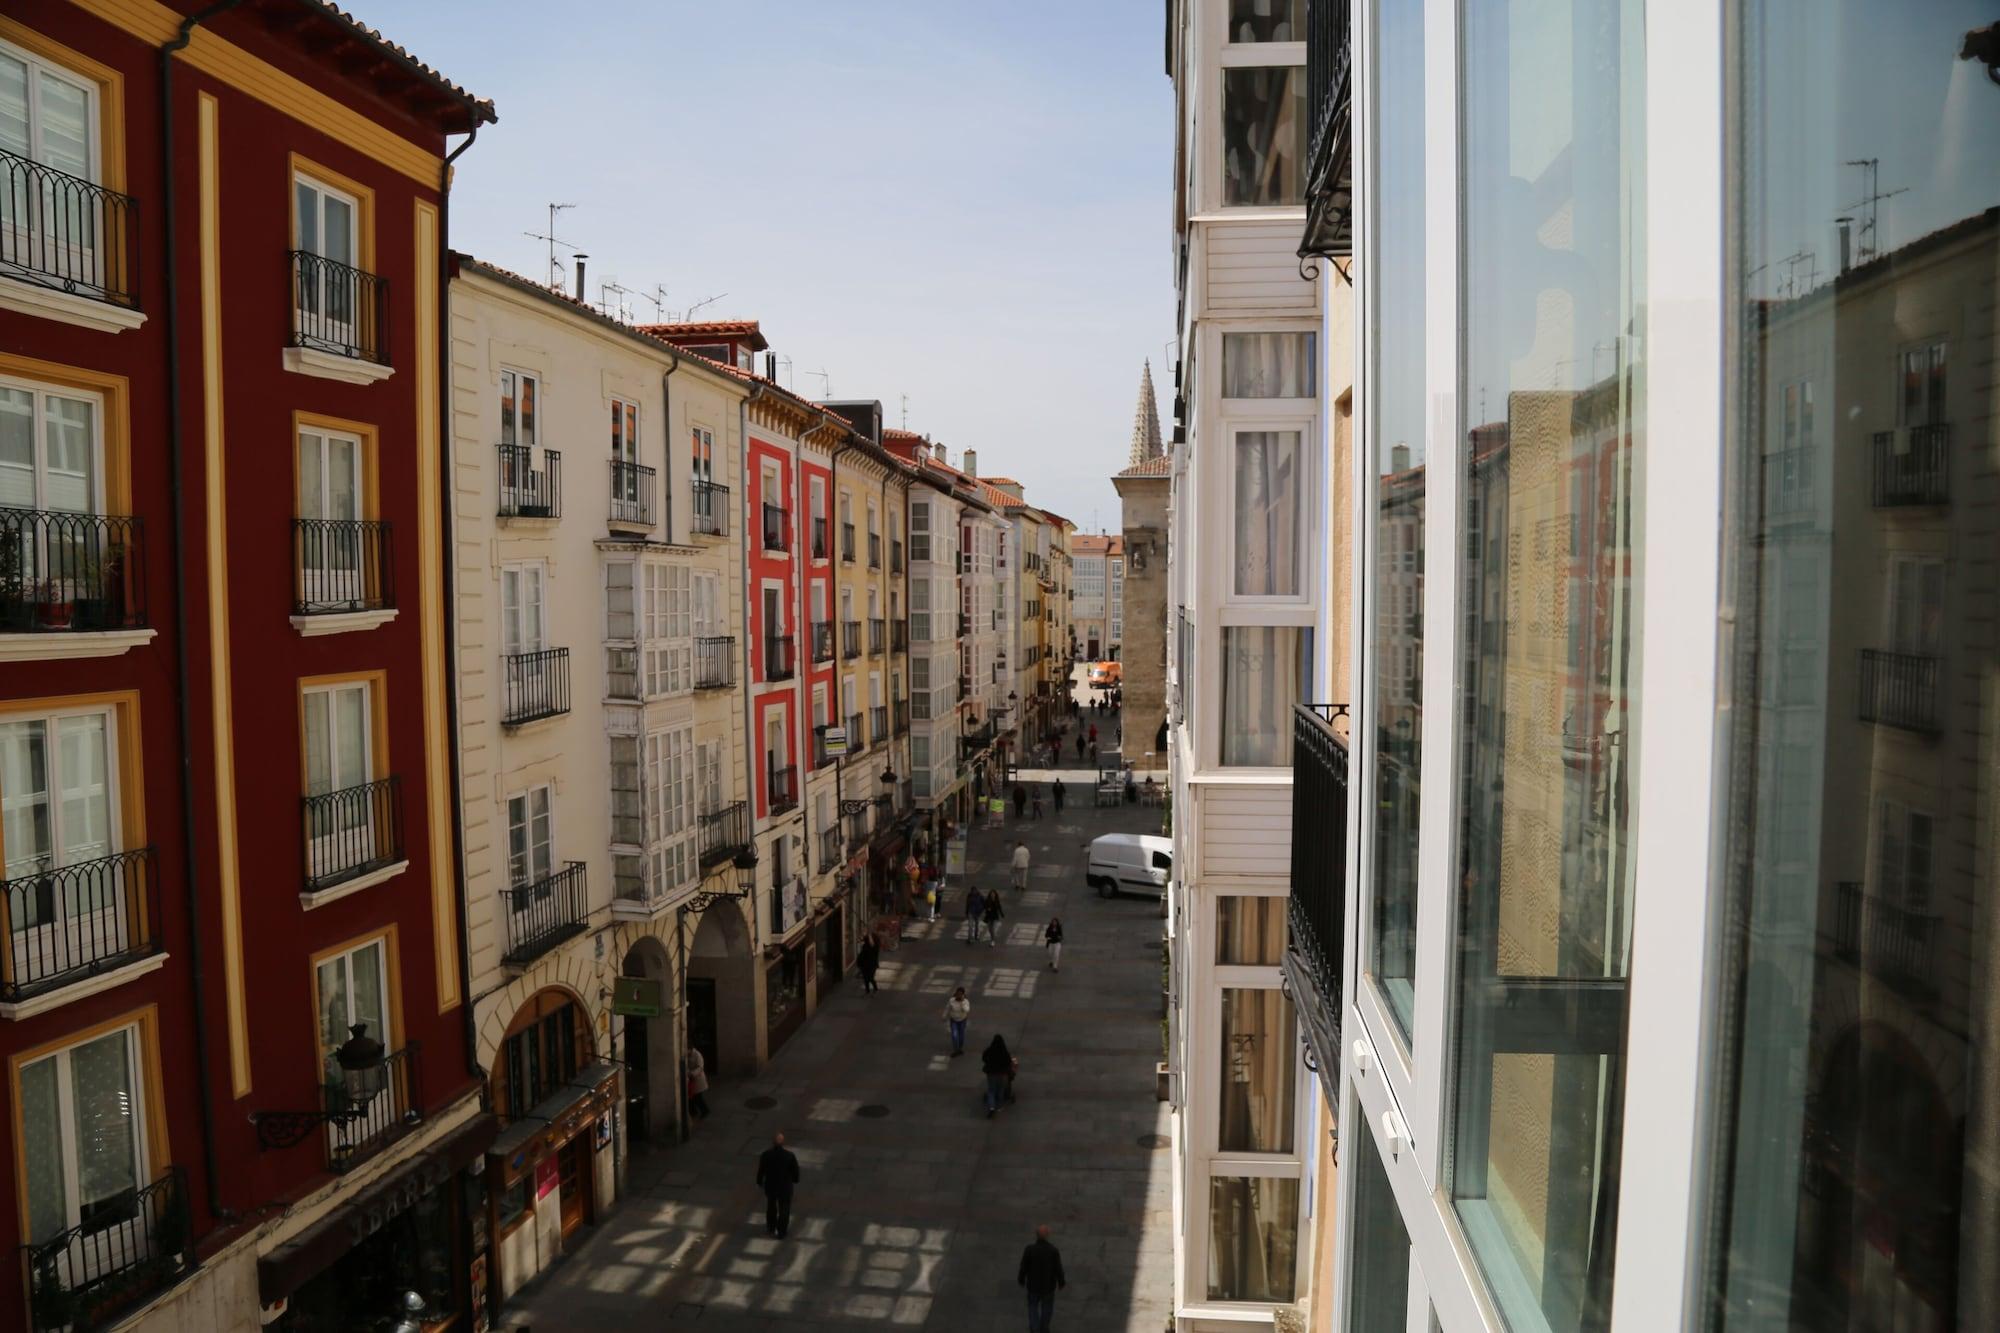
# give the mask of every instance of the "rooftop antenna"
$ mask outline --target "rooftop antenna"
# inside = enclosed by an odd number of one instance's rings
[[[704,306],[711,304],[726,297],[729,293],[725,292],[716,294],[695,303],[686,310],[683,315],[683,321],[691,321],[694,313]]]
[[[550,286],[559,289],[565,285],[565,275],[556,260],[555,254],[558,244],[567,249],[573,249],[572,243],[560,239],[555,235],[558,212],[575,208],[575,204],[550,202],[548,206],[549,219],[546,233],[522,233],[527,237],[547,242],[547,279]]]
[[[778,357],[778,363],[784,367],[784,384],[787,389],[791,389],[793,385],[793,360],[788,356]]]
[[[1877,234],[1878,206],[1880,201],[1908,192],[1908,186],[1885,192],[1879,189],[1879,158],[1847,160],[1844,165],[1860,168],[1864,175],[1865,193],[1861,199],[1843,209],[1846,214],[1858,214],[1860,219],[1854,261],[1857,265],[1865,263],[1879,253]]]
[[[908,422],[908,412],[909,394],[900,394],[901,410],[901,429],[907,432]]]
[[[803,372],[811,377],[819,378],[822,382],[821,399],[825,400],[831,398],[831,385],[829,373],[823,370]]]
[[[600,280],[599,314],[617,318],[622,322],[631,322],[630,309],[624,297],[632,294],[631,289],[622,286],[613,279]],[[615,316],[610,306],[609,295],[613,293],[619,295]]]
[[[635,293],[639,298],[651,304],[653,308],[653,323],[663,322],[664,304],[667,294],[667,290],[663,284],[656,283],[653,289],[649,292]]]

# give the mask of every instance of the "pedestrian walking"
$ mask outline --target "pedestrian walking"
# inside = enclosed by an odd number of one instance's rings
[[[1056,815],[1060,816],[1063,812],[1066,794],[1063,782],[1058,778],[1054,783],[1052,789],[1053,804]]]
[[[1036,1227],[1036,1239],[1024,1249],[1017,1275],[1017,1283],[1026,1290],[1030,1333],[1051,1333],[1055,1292],[1066,1287],[1066,1279],[1058,1249],[1049,1242],[1050,1228],[1045,1223]]]
[[[773,1237],[784,1238],[788,1231],[795,1186],[801,1178],[797,1157],[785,1147],[785,1135],[779,1132],[773,1135],[773,1144],[759,1156],[755,1183],[765,1192],[767,1203],[767,1231]]]
[[[871,994],[877,992],[876,975],[879,964],[880,949],[874,935],[871,933],[865,934],[857,954],[856,965],[863,984],[864,993]]]
[[[970,1005],[965,988],[959,985],[948,1000],[944,1010],[944,1016],[947,1024],[952,1058],[964,1054],[967,1025],[969,1019]]]
[[[990,947],[997,945],[997,932],[999,924],[1004,915],[1000,894],[997,889],[986,895],[982,918],[986,928]]]
[[[1059,917],[1052,917],[1045,928],[1044,939],[1049,951],[1052,971],[1059,971],[1059,967],[1064,935]]]
[[[1030,853],[1024,841],[1017,840],[1011,858],[1012,885],[1017,891],[1027,888],[1030,864]]]
[[[1089,726],[1088,737],[1090,742],[1094,747],[1098,742],[1099,738],[1098,729],[1094,722]]]
[[[1086,741],[1083,734],[1080,729],[1075,740],[1078,761],[1081,761],[1083,757]]]
[[[706,1093],[709,1083],[705,1070],[705,1060],[699,1048],[690,1046],[686,1060],[688,1100],[690,1112],[698,1119],[706,1119],[710,1113],[706,1100]]]
[[[1016,820],[1023,816],[1027,802],[1027,792],[1025,786],[1017,781],[1012,790],[1012,796]]]
[[[965,917],[967,924],[966,944],[970,945],[976,941],[982,920],[984,908],[984,900],[981,891],[976,886],[969,888],[966,902]]]
[[[1002,1037],[996,1033],[982,1055],[982,1068],[986,1081],[985,1099],[988,1117],[992,1118],[1003,1103],[1012,1099],[1011,1082],[1017,1065]]]
[[[1044,800],[1041,788],[1037,784],[1032,796],[1032,817],[1036,820],[1042,819],[1044,812]]]

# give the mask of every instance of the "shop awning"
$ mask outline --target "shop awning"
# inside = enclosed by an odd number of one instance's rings
[[[400,1213],[443,1184],[486,1151],[499,1133],[499,1120],[491,1114],[477,1114],[431,1148],[396,1169],[309,1228],[258,1259],[259,1302],[267,1307],[285,1298],[326,1269]]]
[[[616,1075],[618,1066],[600,1061],[587,1066],[568,1082],[533,1107],[528,1114],[517,1119],[495,1138],[487,1150],[492,1155],[510,1161],[552,1125],[560,1122]]]

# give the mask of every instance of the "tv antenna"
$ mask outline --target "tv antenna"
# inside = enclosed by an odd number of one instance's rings
[[[909,394],[900,394],[901,412],[901,429],[907,432],[908,420],[908,412]]]
[[[831,398],[831,383],[829,373],[822,369],[817,371],[808,371],[804,373],[811,377],[819,378],[822,382],[821,400]]]
[[[1854,263],[1858,265],[1866,262],[1879,253],[1877,226],[1879,202],[1909,191],[1907,186],[1884,192],[1879,189],[1879,158],[1847,160],[1844,165],[1859,168],[1863,173],[1865,193],[1861,199],[1843,209],[1843,213],[1858,214],[1860,220]]]
[[[599,313],[627,323],[631,322],[630,308],[625,298],[636,293],[611,279],[600,280]],[[615,313],[611,307],[610,295],[615,293],[618,297]]]
[[[651,291],[634,293],[639,299],[648,302],[653,308],[653,323],[663,323],[664,307],[667,291],[663,284],[656,283]]]
[[[694,313],[704,306],[709,305],[724,298],[729,293],[725,292],[713,295],[695,303],[686,309],[682,317],[683,321],[691,321]]]
[[[546,277],[550,286],[559,289],[565,286],[564,275],[555,258],[557,246],[573,250],[573,244],[556,237],[556,223],[559,212],[576,208],[575,204],[550,202],[547,206],[549,218],[546,233],[522,233],[527,237],[547,242],[547,260]]]
[[[793,359],[788,356],[783,356],[778,359],[778,364],[783,367],[784,375],[784,385],[789,390],[793,385]]]

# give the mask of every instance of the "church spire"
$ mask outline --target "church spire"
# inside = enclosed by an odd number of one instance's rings
[[[1155,391],[1150,372],[1149,358],[1144,365],[1132,433],[1128,466],[1134,466],[1161,456],[1164,452]]]

